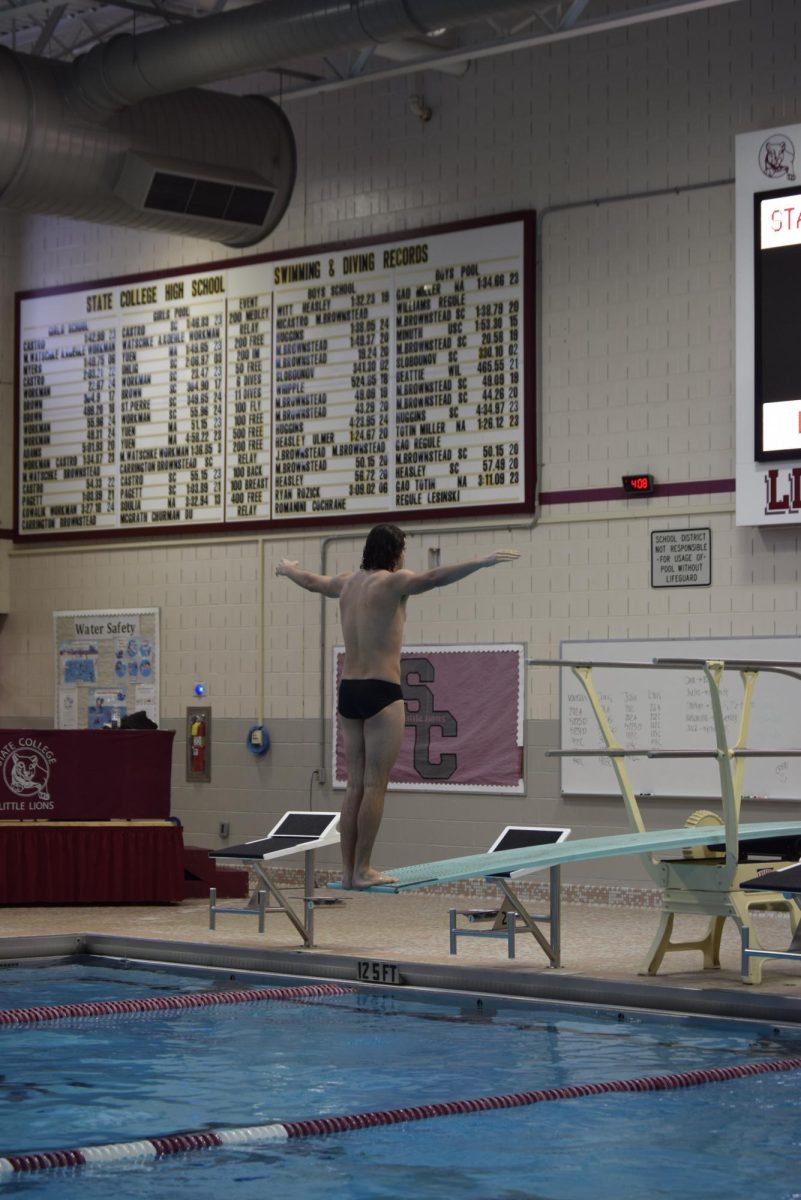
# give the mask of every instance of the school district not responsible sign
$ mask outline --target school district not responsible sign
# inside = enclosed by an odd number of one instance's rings
[[[681,529],[651,532],[651,587],[656,587],[709,586],[711,582],[711,530],[707,528],[694,529]]]

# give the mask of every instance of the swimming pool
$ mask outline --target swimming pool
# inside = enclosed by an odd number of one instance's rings
[[[0,1026],[0,1155],[115,1143],[192,1131],[303,1121],[527,1091],[787,1059],[801,1055],[801,1030],[785,1024],[663,1016],[629,1009],[519,1001],[496,996],[374,989],[308,997]],[[701,1197],[723,1189],[731,1200],[796,1197],[799,1138],[795,1107],[798,1070],[666,1092],[581,1096],[505,1110],[439,1117],[350,1132],[203,1150],[153,1159],[0,1176],[0,1195],[54,1198],[205,1197],[234,1194],[242,1200],[315,1196],[368,1200],[412,1195],[418,1200],[458,1196],[467,1200]],[[92,962],[10,966],[0,972],[0,1008],[155,996],[166,999],[252,986],[255,979],[233,972],[178,973],[137,964],[105,965]],[[257,980],[260,987],[310,982],[276,977]]]

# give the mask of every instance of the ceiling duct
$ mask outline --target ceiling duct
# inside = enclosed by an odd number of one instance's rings
[[[119,35],[96,47],[74,62],[70,94],[73,105],[97,113],[109,112],[157,94],[268,69],[307,56],[347,48],[363,48],[410,38],[418,39],[484,19],[516,15],[531,17],[543,6],[539,0],[361,0],[263,0],[257,3],[139,36]]]
[[[88,221],[152,229],[208,239],[230,246],[247,247],[263,239],[278,224],[290,200],[296,173],[295,143],[288,120],[275,104],[263,97],[236,97],[195,88],[142,101],[95,121],[76,116],[65,101],[70,67],[55,61],[15,55],[0,48],[0,206],[18,211],[52,213]]]
[[[348,47],[356,49],[429,36],[483,18],[534,14],[543,0],[511,3],[495,0],[271,0],[138,36],[115,36],[70,64],[0,49],[0,206],[20,211],[56,214],[94,222],[146,228],[211,239],[236,248],[252,245],[267,236],[278,224],[291,198],[296,172],[295,142],[287,119],[276,105],[264,97],[240,97],[202,89],[202,85],[279,65],[308,55]]]

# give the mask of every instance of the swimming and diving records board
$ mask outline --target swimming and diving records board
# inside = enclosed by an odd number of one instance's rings
[[[283,912],[298,931],[307,947],[313,946],[314,888],[314,854],[316,850],[339,843],[340,837],[338,827],[340,813],[336,812],[306,811],[286,811],[267,836],[246,843],[209,852],[209,857],[217,861],[242,863],[252,867],[266,888],[266,893],[273,896],[277,904],[275,909],[265,908],[265,891],[258,890],[256,907],[242,908],[216,905],[216,889],[210,889],[210,928],[214,930],[216,913],[234,913],[259,916],[259,932],[263,932],[265,912]],[[304,921],[300,921],[288,901],[269,874],[264,864],[298,853],[303,853],[305,858],[304,901]]]
[[[533,512],[536,477],[534,336],[535,214],[526,211],[362,241],[275,252],[260,256],[17,293],[17,450],[15,534],[21,539],[124,538],[205,531],[303,527]]]

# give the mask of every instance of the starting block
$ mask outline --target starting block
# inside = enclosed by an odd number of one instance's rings
[[[305,947],[312,948],[314,932],[314,855],[316,850],[339,843],[339,812],[290,811],[285,814],[266,837],[235,846],[208,852],[211,859],[227,862],[235,862],[252,867],[265,887],[256,892],[249,907],[219,906],[216,901],[216,888],[210,889],[209,910],[209,929],[215,930],[217,913],[257,916],[259,932],[263,932],[265,916],[271,913],[282,913],[288,918],[302,938]],[[305,863],[303,922],[297,915],[269,872],[268,864],[284,857],[304,853]],[[276,907],[270,907],[268,900],[271,895],[276,901]]]
[[[535,868],[485,874],[484,881],[496,884],[504,895],[499,909],[449,909],[449,953],[454,956],[457,952],[457,939],[464,937],[473,938],[506,938],[508,959],[515,959],[517,932],[527,932],[532,934],[548,958],[550,967],[560,967],[560,935],[561,885],[559,864],[549,867],[550,882],[549,911],[546,915],[530,914],[509,881],[534,873]],[[507,826],[488,849],[488,854],[537,846],[555,845],[564,841],[572,831],[565,827],[533,827]],[[457,922],[458,917],[466,918],[470,924],[492,920],[491,929],[472,929],[459,926]],[[549,925],[550,941],[544,936],[537,923]]]

